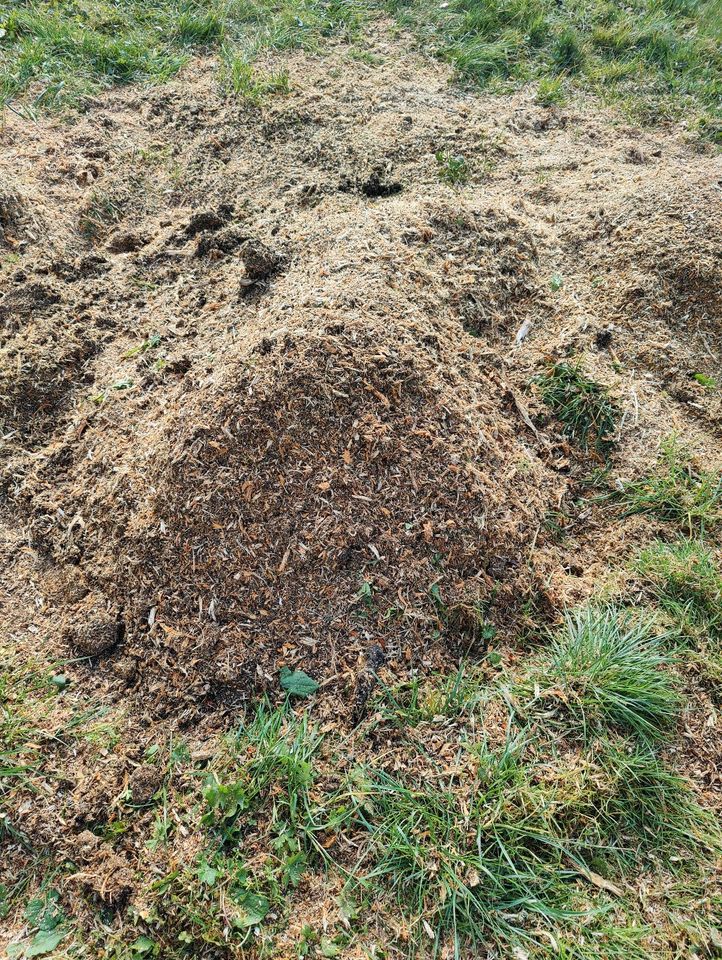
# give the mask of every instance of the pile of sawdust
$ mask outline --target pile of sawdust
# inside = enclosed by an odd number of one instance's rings
[[[85,459],[59,450],[26,481],[33,544],[55,564],[78,566],[71,592],[63,580],[64,637],[76,655],[98,658],[156,713],[211,708],[255,695],[276,681],[280,666],[300,667],[337,692],[351,717],[358,717],[367,694],[356,681],[369,657],[399,676],[436,669],[464,654],[480,654],[499,626],[512,624],[534,585],[529,556],[546,511],[559,495],[557,480],[519,434],[524,408],[480,341],[469,334],[458,304],[476,297],[490,319],[514,302],[529,304],[535,253],[513,214],[504,207],[451,211],[444,199],[417,205],[398,202],[370,215],[379,225],[376,256],[364,252],[369,223],[343,222],[348,246],[334,260],[311,244],[292,266],[266,242],[247,238],[228,215],[194,214],[182,232],[194,260],[215,250],[211,263],[229,254],[217,240],[236,232],[243,236],[240,311],[259,296],[263,305],[250,326],[200,382],[182,376],[160,418],[141,416],[123,447],[95,435]],[[306,301],[309,271],[322,277],[318,300]],[[358,249],[353,276],[346,275],[348,249]],[[473,253],[473,262],[460,263],[464,243]]]
[[[424,62],[393,44],[375,70],[337,51],[339,77],[308,53],[283,54],[294,79],[290,94],[257,107],[213,95],[214,65],[202,60],[167,88],[111,90],[72,124],[10,120],[8,149],[0,158],[0,183],[15,177],[20,188],[0,194],[0,573],[3,643],[31,662],[58,662],[69,685],[55,708],[109,707],[118,741],[55,737],[55,725],[43,741],[43,768],[60,789],[18,795],[12,821],[36,846],[79,865],[72,881],[81,896],[120,912],[149,872],[168,873],[176,848],[150,847],[154,810],[144,806],[159,784],[149,751],[183,733],[200,764],[215,734],[237,720],[239,703],[279,689],[280,668],[301,668],[321,683],[313,714],[336,728],[362,718],[379,671],[387,682],[449,669],[467,654],[476,662],[490,644],[505,665],[528,656],[529,634],[594,594],[651,539],[677,534],[657,518],[624,518],[592,502],[580,482],[602,463],[573,446],[535,392],[533,378],[552,361],[581,358],[592,379],[610,387],[622,413],[609,481],[648,474],[663,436],[677,431],[710,470],[721,466],[722,394],[694,377],[720,380],[722,267],[717,160],[694,153],[675,132],[632,130],[590,112],[541,108],[528,91],[504,98],[476,97],[449,85],[448,68]],[[675,765],[718,805],[720,756],[711,693],[697,689]],[[439,181],[438,150],[465,156],[471,180],[459,189]],[[116,839],[123,796],[141,809]],[[182,863],[194,863],[201,837],[180,838]],[[304,922],[319,899],[312,891],[296,912]]]
[[[147,479],[153,486],[142,521],[123,554],[113,601],[127,619],[128,645],[145,673],[184,698],[213,699],[251,692],[271,680],[282,663],[299,667],[320,679],[339,680],[346,689],[364,655],[378,646],[395,672],[440,667],[448,654],[479,653],[489,635],[487,622],[509,622],[529,592],[528,551],[545,506],[541,467],[532,465],[524,447],[505,424],[498,382],[487,376],[479,359],[470,355],[456,390],[436,375],[435,364],[423,348],[405,344],[397,329],[349,321],[321,332],[298,329],[263,338],[212,387],[181,411],[169,427],[170,458],[154,463]]]

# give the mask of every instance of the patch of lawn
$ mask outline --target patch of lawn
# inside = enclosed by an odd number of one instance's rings
[[[235,731],[225,736],[205,769],[182,769],[189,756],[181,743],[169,749],[168,769],[176,772],[164,801],[174,825],[163,842],[165,874],[150,870],[125,921],[112,929],[105,923],[79,935],[100,954],[136,960],[149,955],[181,960],[200,948],[202,955],[242,958],[250,951],[274,956],[279,935],[285,938],[297,893],[303,900],[307,874],[325,876],[342,900],[374,908],[377,940],[414,958],[436,954],[460,957],[490,946],[502,955],[527,955],[541,960],[663,957],[649,948],[654,938],[635,907],[634,883],[649,864],[679,872],[679,899],[683,902],[683,862],[703,875],[718,844],[716,824],[698,807],[685,780],[668,771],[651,746],[602,727],[592,743],[565,744],[544,718],[528,727],[507,699],[506,732],[487,742],[481,679],[466,668],[424,686],[425,744],[404,737],[403,728],[391,723],[405,750],[377,751],[372,743],[388,743],[382,723],[358,739],[329,728],[323,736],[303,709],[261,701]],[[296,944],[299,956],[334,956],[349,940],[365,951],[364,928],[354,920],[368,915],[360,905],[336,937],[304,927]],[[68,947],[77,943],[73,898],[63,898]],[[698,910],[697,930],[705,929],[706,910]],[[160,757],[160,749],[152,745],[146,754]]]
[[[548,804],[544,789],[530,782],[526,744],[523,735],[509,740],[499,751],[479,750],[472,789],[457,789],[443,783],[423,784],[408,782],[378,770],[353,771],[345,797],[349,829],[363,832],[361,855],[353,871],[353,881],[365,888],[385,888],[413,923],[415,935],[435,938],[437,947],[451,937],[457,955],[462,942],[480,943],[490,931],[505,938],[515,938],[514,913],[522,911],[549,918],[565,914],[563,853],[554,821],[554,808]]]
[[[685,661],[696,664],[701,673],[717,684],[722,681],[722,571],[716,562],[712,550],[699,541],[685,539],[671,544],[658,542],[642,552],[636,562],[635,567],[653,600],[672,624],[686,647],[683,654]]]
[[[649,122],[683,117],[697,125],[702,135],[714,141],[722,138],[722,25],[716,0],[573,0],[454,0],[444,5],[425,0],[254,0],[197,0],[165,0],[149,5],[136,0],[87,4],[79,0],[26,0],[18,4],[0,3],[0,105],[33,88],[33,104],[50,108],[76,103],[106,85],[133,82],[161,82],[176,74],[193,50],[234,46],[235,56],[250,64],[260,49],[316,48],[331,34],[353,40],[371,17],[390,14],[417,35],[424,46],[452,64],[460,80],[501,90],[531,82],[539,85],[538,102],[550,105],[563,101],[561,82],[573,89],[593,92],[606,101],[620,102],[635,118]]]
[[[323,738],[311,726],[307,712],[298,717],[289,710],[275,709],[267,702],[262,702],[251,721],[226,740],[227,758],[209,777],[204,792],[206,810],[202,822],[211,828],[224,844],[232,844],[237,840],[246,823],[269,796],[273,795],[273,816],[272,829],[290,830],[306,845],[312,844],[314,826],[310,791],[314,777],[313,758]]]
[[[661,606],[690,629],[701,631],[711,637],[722,638],[722,573],[716,564],[712,551],[699,541],[682,540],[672,544],[657,542],[641,553],[636,565],[638,571],[650,585]]]
[[[0,106],[25,93],[32,86],[32,104],[37,107],[59,107],[76,104],[103,87],[134,82],[155,83],[166,81],[178,72],[194,50],[237,47],[235,54],[224,59],[250,63],[259,49],[315,48],[328,35],[354,35],[366,13],[362,5],[318,0],[260,0],[256,2],[211,0],[190,3],[185,0],[163,0],[149,5],[138,0],[125,0],[121,3],[100,2],[90,4],[77,0],[28,0],[17,4],[0,3]],[[236,92],[245,92],[249,82],[231,64],[229,82]],[[258,93],[258,83],[250,83],[254,93]]]
[[[718,142],[722,136],[722,22],[716,0],[591,0],[459,0],[440,5],[426,0],[416,3],[388,0],[400,19],[423,37],[424,43],[453,65],[461,80],[501,90],[529,82],[540,84],[540,102],[557,102],[556,92],[549,100],[549,78],[564,78],[571,88],[595,93],[605,101],[621,103],[637,120],[654,121],[683,117],[696,123],[702,135]]]
[[[712,817],[698,806],[686,781],[669,772],[649,747],[606,736],[574,756],[556,749],[554,742],[520,728],[499,747],[466,744],[472,761],[463,778],[419,779],[371,768],[353,769],[335,801],[345,813],[344,833],[351,838],[358,857],[349,874],[349,888],[378,896],[384,890],[405,918],[411,935],[412,955],[419,955],[427,937],[436,949],[462,956],[472,947],[493,941],[501,951],[520,948],[537,957],[559,957],[547,947],[563,938],[587,947],[571,957],[647,957],[642,941],[649,931],[617,916],[618,925],[596,925],[589,897],[579,897],[582,880],[617,897],[624,897],[625,878],[632,879],[649,856],[666,863],[683,850],[694,850],[700,866],[719,848],[719,832]]]

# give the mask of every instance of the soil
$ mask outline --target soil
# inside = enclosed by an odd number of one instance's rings
[[[451,86],[448,68],[379,37],[373,69],[337,48],[322,59],[302,52],[284,56],[292,91],[256,105],[219,96],[212,61],[199,60],[163,88],[109,90],[74,120],[6,118],[0,156],[0,411],[2,423],[1,579],[4,644],[35,658],[63,660],[73,689],[124,708],[128,729],[101,769],[87,768],[82,751],[62,762],[68,790],[19,814],[21,828],[83,858],[98,898],[116,906],[132,897],[134,854],[129,844],[123,860],[87,830],[125,788],[142,804],[158,786],[142,765],[143,752],[162,730],[184,730],[197,748],[265,690],[276,692],[280,667],[302,668],[321,684],[319,712],[348,727],[359,720],[378,668],[394,679],[445,668],[484,651],[491,623],[497,648],[516,657],[530,614],[552,624],[566,605],[581,601],[664,527],[577,504],[580,480],[602,464],[572,447],[529,384],[550,360],[583,355],[589,375],[610,387],[624,411],[612,473],[622,480],[641,475],[654,461],[660,438],[677,431],[706,469],[722,469],[722,393],[698,383],[695,373],[719,379],[722,368],[722,168],[718,157],[687,141],[681,128],[640,130],[595,107],[543,108],[528,92],[494,98]],[[714,694],[700,686],[689,708],[689,754],[674,757],[709,803],[721,803]],[[436,155],[441,149],[466,158],[471,180],[461,187],[441,183]],[[553,511],[569,517],[566,538],[552,536],[545,521]]]

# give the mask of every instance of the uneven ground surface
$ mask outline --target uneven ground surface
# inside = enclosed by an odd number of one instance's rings
[[[450,85],[444,65],[426,61],[403,40],[370,31],[368,57],[335,46],[323,58],[295,52],[263,66],[288,69],[290,90],[257,103],[224,99],[217,92],[211,60],[195,60],[174,82],[100,94],[73,122],[40,118],[35,123],[8,113],[0,151],[1,514],[3,652],[8,664],[3,937],[20,956],[45,931],[51,948],[74,956],[393,956],[438,948],[450,956],[712,956],[721,943],[712,823],[721,809],[718,658],[684,656],[670,670],[685,700],[658,757],[689,783],[688,792],[713,819],[703,820],[705,855],[674,842],[628,869],[571,866],[563,882],[589,920],[540,917],[499,897],[493,911],[515,922],[482,924],[473,948],[463,938],[455,946],[427,898],[396,914],[379,873],[351,909],[343,870],[352,871],[359,842],[314,828],[309,848],[277,829],[263,846],[287,794],[273,784],[240,842],[237,808],[223,795],[198,793],[209,776],[221,784],[227,741],[220,740],[266,698],[282,704],[279,670],[302,670],[320,684],[308,709],[324,744],[316,759],[312,802],[357,765],[392,775],[437,779],[461,810],[474,799],[465,771],[469,723],[491,749],[502,745],[518,712],[537,739],[556,729],[550,716],[533,719],[518,692],[565,611],[600,597],[635,608],[657,603],[634,566],[637,555],[655,542],[703,541],[719,565],[719,483],[722,469],[722,165],[712,148],[687,140],[681,129],[628,127],[614,112],[538,106],[531,92],[485,97]],[[535,380],[560,362],[580,363],[591,381],[608,386],[617,414],[608,462],[566,435]],[[659,447],[673,434],[684,449],[683,484],[708,483],[704,518],[664,510],[630,513],[624,492],[664,469]],[[475,677],[476,701],[451,717],[438,700],[402,734],[398,692],[454,674],[462,661]],[[557,731],[531,785],[553,782],[555,804],[580,770],[603,792],[582,736]],[[169,892],[193,865],[212,900],[222,881],[219,857],[243,850],[243,914],[234,920],[227,887],[210,905],[188,887]],[[279,863],[305,858],[293,883],[269,866],[268,848]],[[463,182],[447,182],[449,158],[463,157]],[[219,854],[203,837],[221,823]],[[679,876],[680,863],[696,860],[699,876]],[[596,814],[575,806],[575,830]]]

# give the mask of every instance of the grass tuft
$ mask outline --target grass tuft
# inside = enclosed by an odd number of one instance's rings
[[[552,703],[559,705],[565,723],[582,730],[586,736],[608,727],[618,728],[649,742],[661,739],[674,723],[681,703],[674,679],[667,669],[672,659],[663,649],[653,623],[633,617],[628,613],[611,607],[592,605],[567,615],[565,625],[545,653],[533,680],[536,706]]]
[[[695,664],[701,673],[714,683],[722,683],[722,572],[716,563],[713,552],[699,541],[683,540],[673,544],[656,543],[641,553],[634,566],[662,612],[673,624],[680,637],[687,645],[683,661]]]
[[[550,367],[535,380],[543,400],[554,412],[564,426],[564,432],[586,451],[591,448],[607,458],[613,446],[613,439],[619,411],[614,401],[610,398],[608,388],[593,381],[584,374],[580,362],[575,364],[560,362]]]
[[[607,853],[616,852],[631,864],[650,852],[663,855],[671,850],[707,848],[718,852],[720,848],[720,831],[714,817],[700,807],[687,781],[667,768],[651,748],[643,745],[632,747],[622,742],[605,743],[599,761],[603,785],[598,800],[598,815],[602,836],[606,841]]]
[[[712,636],[722,636],[722,574],[715,564],[713,553],[699,541],[684,540],[671,545],[658,542],[642,552],[637,563],[637,570],[651,585],[657,598],[664,609]]]
[[[560,876],[563,856],[544,789],[529,782],[526,766],[526,741],[522,734],[493,751],[480,747],[470,791],[465,790],[463,803],[456,791],[441,783],[420,785],[405,783],[382,771],[354,771],[343,796],[349,828],[362,831],[361,850],[352,881],[372,890],[382,884],[408,917],[417,943],[430,936],[438,947],[450,939],[457,957],[464,942],[481,943],[492,930],[498,936],[514,938],[519,911],[546,918],[564,916],[565,891]]]
[[[722,472],[699,472],[692,467],[687,453],[675,438],[671,437],[663,442],[657,470],[640,480],[627,483],[620,495],[625,508],[624,515],[641,514],[650,514],[683,527],[691,538],[715,527],[722,519]]]
[[[581,71],[586,59],[586,55],[583,43],[578,33],[572,28],[566,28],[559,36],[555,42],[552,51],[552,61],[556,70],[560,72],[575,73]]]
[[[222,90],[257,103],[265,96],[271,94],[288,94],[290,90],[290,81],[288,72],[284,70],[266,73],[254,67],[244,54],[224,48],[221,55],[221,67],[219,73],[219,81]]]
[[[220,41],[224,34],[224,22],[220,15],[213,11],[184,10],[178,16],[176,30],[178,41],[183,45],[195,45],[204,46],[213,44]]]
[[[469,718],[484,701],[487,695],[481,674],[472,666],[462,662],[457,671],[449,676],[425,681],[417,676],[403,685],[383,688],[384,702],[382,708],[384,717],[409,728],[425,722],[430,722],[437,718],[452,719]]]
[[[556,106],[562,106],[566,101],[566,95],[563,80],[558,77],[543,77],[539,82],[536,97],[536,101],[539,105],[547,107]]]

